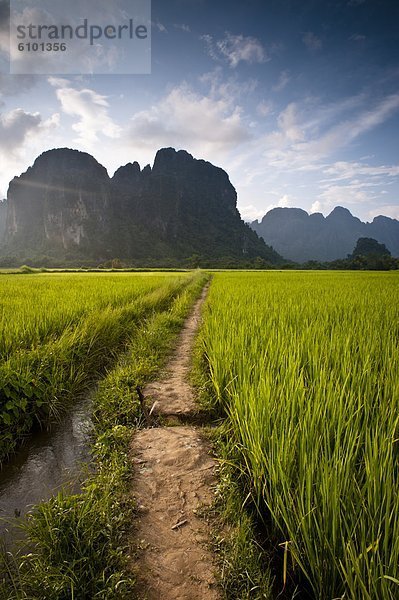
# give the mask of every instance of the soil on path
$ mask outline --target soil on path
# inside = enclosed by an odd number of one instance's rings
[[[132,445],[132,458],[135,468],[133,483],[133,493],[138,505],[138,516],[135,534],[139,549],[137,559],[133,567],[137,581],[137,595],[140,600],[218,600],[220,596],[215,578],[212,554],[209,548],[209,527],[205,519],[197,514],[211,505],[214,497],[213,490],[216,484],[215,473],[216,464],[210,453],[210,449],[199,427],[180,425],[173,427],[160,427],[145,429],[135,434]],[[183,417],[184,422],[197,415],[198,409],[193,391],[188,379],[193,344],[200,321],[201,307],[207,292],[206,287],[186,323],[178,339],[177,347],[168,365],[165,377],[147,386],[144,392],[148,408],[154,407],[153,412],[160,416],[179,418]]]
[[[201,319],[201,308],[210,286],[206,285],[179,335],[176,348],[166,368],[165,376],[159,380],[148,384],[144,390],[144,395],[154,415],[171,416],[194,416],[198,411],[193,390],[188,380],[190,369],[193,346],[195,338]]]

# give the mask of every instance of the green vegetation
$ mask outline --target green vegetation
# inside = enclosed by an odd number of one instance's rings
[[[129,445],[134,428],[141,426],[143,416],[135,388],[154,376],[172,347],[174,339],[195,299],[199,294],[208,276],[201,274],[184,277],[184,282],[166,304],[161,302],[132,325],[129,330],[127,350],[99,386],[93,401],[93,417],[94,425],[93,444],[96,472],[88,478],[80,495],[58,494],[55,498],[39,506],[28,519],[25,529],[29,551],[0,557],[0,598],[6,600],[70,600],[74,598],[81,600],[103,599],[107,600],[131,598],[134,582],[128,567],[129,549],[126,545],[126,534],[130,527],[134,514],[134,506],[127,493],[130,475]]]
[[[169,276],[163,274],[137,275],[52,275],[5,276],[2,280],[3,331],[1,347],[3,358],[0,368],[0,461],[14,451],[19,441],[35,427],[45,427],[60,416],[74,396],[85,391],[113,359],[129,337],[131,328],[147,315],[167,307],[170,302],[189,282],[189,275]]]
[[[225,421],[213,434],[222,463],[216,509],[222,526],[213,541],[220,561],[225,598],[253,600],[294,597],[298,590],[320,600],[394,600],[399,594],[399,472],[398,453],[399,425],[398,406],[399,338],[398,273],[303,272],[237,272],[215,273],[198,342],[197,378],[209,410]],[[126,547],[127,533],[135,513],[127,492],[131,475],[128,453],[132,432],[144,422],[136,389],[154,376],[169,351],[174,337],[208,276],[199,274],[18,275],[11,283],[35,294],[39,314],[52,280],[61,292],[47,306],[56,305],[48,323],[52,333],[20,327],[21,349],[11,344],[0,368],[3,436],[11,430],[9,452],[22,432],[54,418],[76,391],[83,391],[119,353],[119,361],[99,385],[93,404],[95,473],[88,476],[80,495],[62,493],[37,508],[27,520],[26,533],[29,551],[0,556],[0,600],[131,599],[134,582],[128,568],[131,549]],[[57,305],[68,304],[63,294],[72,281],[81,286],[68,319],[57,329]],[[11,414],[10,426],[4,420],[4,413]]]
[[[117,308],[132,302],[167,283],[168,274],[147,273],[140,276],[121,274],[104,274],[100,277],[96,274],[37,273],[35,277],[6,275],[0,279],[0,316],[1,320],[0,355],[2,359],[7,358],[17,350],[31,350],[63,333],[67,327],[75,326],[90,312],[107,308]]]
[[[380,243],[376,240],[372,238],[361,237],[357,241],[355,248],[352,255],[353,257],[360,256],[391,256],[391,253],[384,244]]]
[[[255,507],[268,541],[268,548],[277,558],[273,568],[276,578],[276,593],[285,591],[285,597],[291,597],[296,586],[309,591],[319,600],[336,598],[374,600],[394,600],[399,594],[399,468],[397,448],[399,429],[397,375],[399,371],[399,306],[397,302],[399,279],[396,273],[269,273],[219,273],[215,275],[209,296],[201,335],[203,370],[208,396],[213,399],[213,411],[226,416],[230,448],[227,458],[242,491],[242,497]]]
[[[239,455],[236,451],[232,442],[229,424],[225,422],[209,432],[209,436],[214,445],[215,452],[220,462],[215,502],[211,510],[212,522],[212,544],[216,557],[218,568],[218,576],[222,597],[228,600],[270,600],[274,599],[273,580],[269,566],[270,558],[262,549],[256,529],[255,513],[248,504],[249,497],[243,498],[241,477],[234,459],[239,460]]]

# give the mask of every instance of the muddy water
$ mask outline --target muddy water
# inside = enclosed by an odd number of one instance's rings
[[[64,417],[63,421],[49,432],[42,432],[34,435],[11,461],[0,472],[0,536],[8,545],[12,540],[21,537],[16,526],[22,517],[36,504],[49,499],[65,486],[74,492],[79,491],[79,484],[82,479],[84,469],[83,465],[90,462],[89,439],[92,426],[90,418],[90,411],[91,403],[88,398],[77,402],[71,411]]]

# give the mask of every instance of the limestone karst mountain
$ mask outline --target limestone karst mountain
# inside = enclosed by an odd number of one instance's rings
[[[38,157],[32,167],[10,183],[7,201],[2,253],[34,258],[41,255],[73,260],[78,258],[99,261],[116,257],[132,260],[182,260],[194,256],[216,259],[227,258],[239,260],[259,258],[272,263],[281,262],[281,257],[263,242],[251,228],[243,222],[236,207],[237,194],[226,173],[208,162],[195,159],[185,151],[166,148],[158,151],[153,167],[147,166],[142,170],[136,161],[123,166],[110,178],[106,170],[91,155],[74,150],[63,148],[48,151]]]
[[[358,239],[362,237],[374,238],[379,242],[385,244],[393,256],[399,256],[399,221],[383,216],[378,216],[370,223],[365,223],[356,218],[345,208],[338,206],[326,217],[319,213],[309,214],[304,210],[296,208],[276,208],[268,212],[260,222],[255,221],[250,225],[260,236],[278,252],[288,259],[297,262],[305,262],[309,260],[330,261],[346,257],[352,253]]]

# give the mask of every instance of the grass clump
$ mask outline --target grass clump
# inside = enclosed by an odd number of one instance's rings
[[[220,469],[218,475],[218,485],[216,491],[216,500],[213,508],[215,528],[213,538],[213,548],[216,554],[219,570],[220,586],[224,600],[271,600],[275,597],[273,589],[274,580],[271,571],[268,557],[264,553],[257,539],[256,520],[251,512],[243,495],[240,483],[240,471],[231,463],[232,450],[226,425],[221,425],[212,432],[215,450],[220,462]]]

